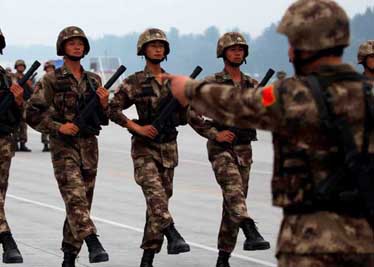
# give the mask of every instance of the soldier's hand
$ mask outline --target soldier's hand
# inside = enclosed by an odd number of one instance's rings
[[[186,107],[188,104],[188,100],[185,95],[185,88],[186,82],[191,79],[190,78],[186,76],[163,74],[162,78],[164,79],[162,80],[170,80],[171,84],[171,88],[173,96],[178,100],[183,107]]]
[[[149,138],[152,139],[154,139],[158,134],[158,130],[151,125],[147,125],[143,126],[137,125],[139,126],[135,129],[138,134]]]
[[[106,109],[108,107],[109,97],[109,91],[107,90],[103,87],[99,87],[96,91],[96,93],[98,96],[100,100],[100,103],[103,109]]]
[[[235,135],[235,134],[230,131],[226,130],[220,132],[218,132],[216,136],[216,141],[221,143],[223,142],[232,143],[236,136]]]
[[[27,80],[26,82],[27,86],[29,86],[31,89],[33,87],[33,83],[32,80]]]
[[[74,136],[79,132],[79,128],[73,123],[68,122],[60,126],[59,131],[61,133],[65,135],[69,135]]]
[[[23,98],[23,94],[24,90],[21,86],[16,83],[12,83],[12,84],[10,88],[11,93],[14,95],[15,101],[18,106],[20,106],[22,105],[24,100]]]

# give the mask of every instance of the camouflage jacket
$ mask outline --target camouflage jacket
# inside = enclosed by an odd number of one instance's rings
[[[99,76],[91,72],[86,71],[82,69],[82,78],[78,82],[66,65],[64,65],[59,69],[57,69],[55,73],[46,74],[38,83],[38,88],[29,100],[26,111],[26,120],[29,125],[38,131],[57,137],[59,136],[58,130],[62,124],[73,121],[79,113],[79,106],[81,100],[92,94],[92,88],[89,88],[88,79],[90,79],[92,85],[95,87],[101,86],[101,80]],[[99,108],[98,112],[101,124],[105,125],[109,122],[105,111]]]
[[[186,86],[186,95],[189,99],[191,104],[196,111],[214,119],[219,119],[226,124],[267,130],[273,132],[274,154],[274,170],[272,182],[273,204],[285,208],[301,204],[308,200],[311,191],[317,183],[325,179],[341,167],[342,162],[336,160],[337,145],[334,140],[330,139],[322,128],[316,104],[304,77],[286,79],[264,88],[243,91],[239,95],[234,87],[211,84],[204,82],[189,81]],[[301,254],[312,253],[374,253],[373,231],[366,220],[342,215],[332,212],[316,212],[310,214],[286,215],[283,221],[278,242],[278,252],[284,252]],[[364,129],[364,119],[365,105],[363,99],[363,85],[361,81],[354,81],[342,80],[332,83],[327,89],[331,94],[335,113],[346,118],[349,122],[358,148],[362,148]],[[334,66],[323,66],[317,74],[321,77],[332,77],[349,73],[356,74],[355,70],[349,65],[342,64]],[[374,135],[369,141],[369,152],[374,153]]]
[[[137,72],[125,79],[119,87],[110,103],[110,119],[121,126],[125,126],[129,118],[121,112],[135,104],[140,124],[151,124],[157,114],[160,101],[170,93],[170,84],[166,80],[161,86],[156,80],[152,73],[146,67],[143,71]],[[169,142],[160,144],[136,135],[134,135],[132,143],[132,157],[135,159],[139,157],[151,156],[167,168],[172,168],[176,166],[178,162],[177,144],[175,139]],[[186,112],[183,108],[176,114],[180,124],[186,124]]]
[[[19,107],[13,100],[13,102],[8,111],[4,114],[0,115],[0,136],[7,135],[8,135],[14,132],[16,128],[18,128],[19,123],[22,117],[23,110],[23,106]],[[2,102],[3,96],[10,92],[8,91],[13,81],[13,77],[7,73],[5,69],[3,69],[0,65],[0,103]]]
[[[215,160],[217,156],[221,155],[223,153],[230,153],[237,158],[238,163],[242,166],[249,166],[252,162],[252,155],[250,143],[242,144],[236,144],[232,146],[229,143],[221,144],[215,141],[216,135],[219,132],[230,128],[216,121],[205,119],[197,114],[191,107],[188,112],[188,122],[195,131],[202,136],[208,139],[207,147],[210,161]],[[224,70],[213,75],[205,78],[204,81],[234,86],[239,91],[248,90],[251,88],[257,87],[258,82],[247,75],[241,72],[242,80],[240,84],[235,83],[230,76],[230,75],[224,68]],[[256,140],[256,131],[253,129],[242,129],[242,130],[248,138],[248,141],[252,140]]]

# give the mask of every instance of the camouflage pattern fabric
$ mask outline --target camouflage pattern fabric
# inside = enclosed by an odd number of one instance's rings
[[[71,26],[64,28],[59,34],[56,44],[57,55],[59,56],[63,56],[64,54],[64,43],[68,40],[74,38],[80,38],[83,40],[85,47],[84,51],[84,55],[87,55],[90,50],[90,47],[88,39],[82,29],[76,26]]]
[[[358,59],[358,64],[363,64],[367,56],[372,55],[374,55],[374,40],[369,40],[361,44],[358,50],[357,61]]]
[[[237,32],[228,32],[224,34],[224,35],[220,37],[217,43],[217,47],[216,54],[217,58],[223,57],[225,49],[235,45],[240,45],[244,47],[244,58],[248,57],[249,51],[249,47],[244,36],[241,33]]]
[[[139,36],[137,44],[137,56],[144,55],[144,46],[148,43],[155,41],[160,41],[165,43],[165,56],[167,56],[170,52],[170,46],[166,36],[165,32],[159,29],[153,28],[145,30],[140,36]]]
[[[17,142],[26,143],[28,139],[27,132],[27,125],[25,121],[23,120],[21,120],[19,124],[19,126],[14,134],[15,139]]]
[[[214,119],[220,119],[224,124],[268,130],[273,132],[274,151],[274,172],[272,181],[273,199],[273,205],[285,208],[304,203],[308,198],[314,185],[330,176],[332,171],[341,168],[340,163],[333,160],[337,148],[326,135],[321,128],[318,112],[312,96],[303,77],[286,79],[264,88],[249,90],[238,93],[236,87],[193,81],[189,81],[186,86],[186,94],[192,106],[197,112]],[[316,212],[311,214],[302,214],[295,216],[286,215],[283,220],[279,235],[277,253],[303,254],[363,254],[374,253],[373,231],[366,219],[353,217],[330,212]],[[346,117],[350,123],[358,149],[362,147],[364,109],[362,83],[358,81],[342,81],[331,84],[329,90],[332,95],[334,110],[337,115]],[[300,167],[300,159],[280,162],[280,153],[295,152],[299,150],[305,151],[307,168],[297,175],[282,172],[281,168]],[[350,65],[342,64],[334,66],[323,66],[317,74],[321,77],[328,77],[350,73],[357,74]],[[369,141],[369,152],[374,153],[374,139],[372,135]]]
[[[90,211],[93,197],[98,160],[98,146],[96,136],[88,138],[75,138],[69,142],[56,138],[52,137],[50,141],[51,147],[52,162],[55,176],[58,184],[61,195],[65,203],[66,211],[66,217],[63,230],[63,242],[72,245],[79,251],[85,237],[93,233],[97,233],[93,222],[90,217]]]
[[[278,32],[287,36],[290,44],[296,49],[308,51],[318,51],[339,46],[347,47],[350,41],[349,22],[349,18],[345,12],[336,2],[329,0],[298,0],[288,8],[279,25],[277,30]]]
[[[42,133],[41,136],[41,143],[45,145],[48,145],[49,143],[49,138],[47,134]]]
[[[6,219],[4,206],[5,204],[6,194],[8,186],[9,170],[10,170],[11,160],[14,155],[14,148],[11,135],[5,136],[0,137],[0,233],[6,232],[10,231],[10,229]]]
[[[142,137],[136,135],[132,137],[132,144],[131,153],[134,164],[135,174],[135,180],[141,187],[147,203],[147,211],[146,222],[143,240],[141,247],[144,249],[153,249],[158,253],[161,248],[163,237],[162,230],[173,222],[171,215],[168,209],[168,204],[169,200],[172,195],[174,169],[178,163],[178,152],[176,139],[166,143],[156,143]],[[129,119],[121,112],[135,104],[138,115],[140,121],[147,121],[149,125],[151,119],[155,117],[160,100],[170,92],[170,84],[166,80],[161,86],[146,67],[145,70],[134,74],[125,79],[116,92],[110,103],[109,108],[110,119],[121,126],[125,126]],[[177,115],[180,122],[186,121],[186,114],[185,110],[181,110]]]
[[[239,226],[241,222],[249,217],[246,204],[246,199],[248,191],[249,175],[252,162],[252,151],[251,144],[229,146],[225,146],[215,141],[216,135],[219,131],[214,126],[215,121],[205,120],[191,108],[188,113],[188,118],[190,126],[199,134],[208,139],[207,146],[208,152],[208,156],[213,168],[217,182],[221,188],[223,196],[223,208],[221,224],[218,237],[218,249],[230,253],[234,250],[239,230]],[[236,85],[227,72],[227,71],[224,70],[216,74],[205,78],[205,82],[212,82],[235,86],[238,92],[244,90],[249,90],[247,87],[257,86],[257,81],[242,73],[242,83]]]
[[[30,126],[45,134],[50,134],[50,142],[53,168],[60,192],[65,203],[66,211],[66,219],[64,224],[63,237],[63,242],[74,246],[78,252],[85,237],[96,232],[94,224],[90,218],[90,213],[97,170],[98,158],[98,149],[97,138],[94,136],[84,136],[69,137],[61,136],[58,132],[59,127],[66,121],[73,121],[78,112],[76,108],[78,104],[78,99],[88,93],[90,89],[87,86],[87,79],[92,79],[95,84],[101,86],[101,80],[96,74],[89,72],[83,70],[82,79],[78,82],[64,64],[61,69],[62,76],[57,80],[55,73],[46,74],[39,83],[38,88],[29,101],[26,112],[26,118]],[[100,111],[104,113],[107,111]]]
[[[374,255],[369,255],[365,254],[359,255],[355,254],[349,255],[340,254],[334,255],[329,254],[311,255],[299,255],[283,253],[278,256],[278,267],[354,267],[352,266],[369,267],[374,266]]]
[[[141,187],[147,204],[146,219],[142,244],[141,249],[150,249],[154,250],[158,253],[161,249],[164,237],[162,231],[174,222],[168,208],[168,204],[173,192],[173,184],[174,168],[166,168],[153,158],[150,156],[140,156],[140,157],[133,158],[135,172],[134,173],[135,180]]]

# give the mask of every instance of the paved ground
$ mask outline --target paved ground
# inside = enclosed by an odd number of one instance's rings
[[[53,175],[49,153],[41,153],[40,134],[29,129],[29,146],[33,149],[33,153],[17,153],[12,164],[10,182],[6,208],[8,220],[24,257],[24,263],[18,266],[39,267],[61,266],[61,257],[60,246],[64,216],[64,207]],[[110,262],[96,265],[116,267],[138,266],[142,252],[139,248],[141,240],[145,214],[145,208],[143,195],[133,179],[133,167],[129,152],[130,144],[130,135],[123,129],[112,124],[102,132],[100,139],[100,164],[94,201],[93,214],[103,245],[110,254]],[[180,131],[179,145],[180,162],[175,174],[174,196],[171,202],[171,208],[177,227],[190,243],[192,249],[191,253],[174,256],[167,256],[165,249],[155,259],[155,267],[169,267],[173,266],[190,267],[200,267],[215,266],[217,233],[219,226],[221,210],[221,194],[206,156],[205,141],[196,134],[188,127],[182,127]],[[246,252],[242,250],[243,236],[239,238],[237,248],[230,262],[233,267],[254,266],[275,266],[274,248],[281,215],[280,209],[271,208],[270,187],[272,157],[271,136],[260,132],[259,141],[254,144],[254,156],[255,162],[251,173],[250,190],[247,203],[251,214],[255,219],[262,234],[271,242],[272,248],[266,251],[256,252]],[[88,263],[86,247],[83,247],[77,266],[92,266]]]

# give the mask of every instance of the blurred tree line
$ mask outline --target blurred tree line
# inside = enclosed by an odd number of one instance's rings
[[[216,59],[216,47],[217,41],[221,34],[217,27],[211,26],[202,33],[196,34],[181,34],[177,28],[171,28],[167,33],[171,46],[171,52],[167,60],[163,65],[167,71],[175,73],[189,74],[196,65],[201,65],[204,69],[203,76],[222,69],[222,60]],[[285,70],[290,76],[293,72],[292,67],[288,61],[287,52],[287,41],[285,37],[276,33],[276,24],[273,23],[258,37],[254,39],[249,34],[244,33],[249,44],[250,48],[250,54],[247,60],[247,64],[242,66],[244,71],[253,75],[258,75],[261,77],[267,70],[270,67],[276,70]],[[134,32],[122,36],[104,35],[102,38],[90,40],[92,50],[89,55],[84,61],[87,67],[89,57],[98,56],[115,56],[120,58],[122,63],[128,68],[127,74],[144,68],[144,60],[136,55],[136,45],[139,34]],[[358,14],[351,19],[351,28],[352,32],[351,45],[346,51],[345,56],[345,60],[350,63],[359,68],[356,63],[356,57],[358,46],[364,41],[370,39],[374,39],[374,8],[369,8],[362,14]],[[55,48],[43,46],[34,45],[27,47],[13,47],[7,49],[7,54],[1,59],[12,62],[18,58],[23,58],[28,62],[38,59],[43,61],[52,58],[56,58],[55,53]],[[232,30],[240,31],[237,28]]]

